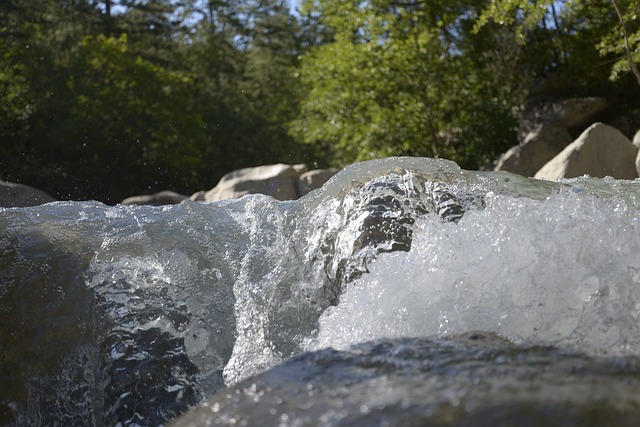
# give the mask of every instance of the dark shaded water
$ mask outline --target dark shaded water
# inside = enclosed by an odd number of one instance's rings
[[[640,353],[640,182],[580,178],[560,184],[530,180],[506,174],[465,172],[448,162],[425,159],[399,158],[356,164],[334,177],[324,188],[295,202],[279,202],[261,195],[212,204],[188,203],[164,207],[110,207],[94,202],[59,202],[38,207],[0,209],[0,425],[157,425],[169,421],[212,394],[276,365],[267,378],[281,378],[268,399],[225,400],[223,391],[217,398],[228,417],[252,404],[258,420],[288,384],[294,387],[306,380],[304,360],[320,360],[331,369],[328,377],[314,376],[312,387],[332,390],[331,374],[339,378],[345,353],[372,373],[354,379],[335,402],[344,402],[337,416],[329,393],[322,401],[305,400],[316,409],[306,416],[326,420],[325,425],[346,425],[352,420],[383,425],[387,414],[439,413],[438,395],[450,405],[455,395],[460,408],[481,408],[485,412],[454,411],[442,418],[425,418],[436,425],[473,420],[478,413],[490,420],[526,419],[533,413],[567,414],[565,426],[594,410],[595,420],[624,420],[639,404],[628,391],[637,385],[637,357]],[[414,378],[431,379],[426,362],[440,366],[463,364],[461,382],[434,381],[431,391],[412,393]],[[397,364],[393,354],[404,352],[421,363],[409,363],[390,374],[391,405],[375,403],[386,386],[366,383]],[[524,366],[539,355],[545,345],[543,364],[559,366],[556,371],[522,374]],[[585,388],[600,382],[611,392],[584,401]],[[504,353],[526,362],[510,371],[500,371]],[[472,331],[494,333],[477,345],[464,334]],[[514,388],[492,382],[492,372],[514,380]],[[542,407],[540,393],[566,396]],[[493,389],[488,407],[480,399],[482,387]],[[522,392],[522,401],[511,402],[512,390],[529,389],[540,392]],[[314,350],[321,350],[284,365],[279,365],[292,356]],[[298,425],[284,410],[284,425]],[[472,380],[477,377],[485,385],[477,389]],[[374,344],[350,346],[373,339]],[[369,367],[371,356],[380,362]]]

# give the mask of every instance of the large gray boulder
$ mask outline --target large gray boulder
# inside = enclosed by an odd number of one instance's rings
[[[326,349],[300,355],[266,372],[213,395],[209,400],[170,423],[169,427],[226,426],[230,425],[251,426],[452,426],[480,427],[495,426],[637,426],[640,407],[638,366],[620,360],[600,359],[544,346],[516,345],[488,333],[470,333],[445,339],[405,338],[380,340],[356,345],[347,350]]]
[[[176,204],[188,199],[188,196],[183,195],[170,191],[162,191],[157,193],[148,195],[141,195],[129,197],[125,199],[120,203],[123,205],[147,205],[156,206]]]
[[[188,196],[169,191],[163,191],[156,194],[133,196],[121,201],[122,205],[149,205],[156,206],[172,204],[176,204],[188,199],[192,201],[208,202],[240,197],[247,194],[264,194],[273,197],[278,200],[293,200],[305,195],[311,191],[322,186],[328,179],[339,171],[339,169],[321,169],[309,171],[306,165],[302,164],[295,165],[281,164],[275,164],[237,170],[226,174],[214,188],[208,192],[200,191]]]
[[[34,206],[56,201],[56,199],[42,191],[26,185],[2,181],[0,181],[0,207],[25,207]]]
[[[582,133],[579,138],[574,141],[535,174],[535,178],[551,180],[576,177],[586,174],[595,177],[602,177],[609,176],[619,179],[634,179],[638,177],[635,164],[637,149],[630,140],[623,135],[619,130],[602,123],[595,123]]]
[[[529,177],[534,175],[540,168],[554,157],[573,140],[565,127],[559,122],[541,124],[537,129],[528,133],[525,137],[523,143],[513,147],[501,156],[498,160],[495,170],[509,172]]]
[[[532,176],[543,166],[573,141],[570,132],[580,131],[589,124],[593,117],[607,108],[607,102],[604,98],[591,97],[589,98],[569,99],[549,101],[532,101],[526,105],[522,115],[518,136],[519,144],[511,148],[498,159],[495,170],[505,171],[525,176]]]
[[[293,200],[299,197],[297,185],[301,175],[308,171],[308,167],[303,164],[294,165],[282,164],[275,164],[242,169],[231,172],[223,176],[217,185],[211,190],[205,193],[204,200],[208,202],[232,198],[237,198],[247,194],[262,194],[270,196],[278,200]]]

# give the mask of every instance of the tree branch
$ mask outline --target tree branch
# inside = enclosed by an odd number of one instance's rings
[[[640,71],[635,63],[633,59],[629,42],[629,38],[625,23],[617,1],[618,0],[611,0],[611,1],[619,19],[623,32],[625,46],[625,50],[628,63],[638,82],[640,85]]]

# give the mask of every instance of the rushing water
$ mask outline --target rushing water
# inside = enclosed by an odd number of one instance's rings
[[[445,366],[448,357],[495,364],[516,350],[539,357],[539,345],[549,346],[544,363],[559,365],[559,372],[536,376],[536,387],[545,382],[566,394],[584,395],[584,382],[573,376],[560,384],[561,373],[578,371],[593,360],[605,386],[623,397],[640,381],[640,181],[581,178],[555,184],[505,174],[462,171],[451,162],[411,158],[393,158],[352,165],[315,192],[297,201],[281,202],[259,195],[210,204],[191,202],[166,207],[108,206],[95,202],[59,202],[31,208],[0,209],[0,425],[158,425],[169,421],[212,394],[278,365],[280,382],[295,384],[308,373],[284,360],[307,351],[325,364],[341,367],[344,354],[361,353],[360,365],[374,356],[384,372],[403,351]],[[343,399],[342,418],[318,412],[316,419],[336,426],[371,403],[360,388],[356,400]],[[502,407],[482,410],[486,420],[514,420],[530,412]],[[482,341],[496,351],[477,355],[465,335],[474,331],[495,334]],[[598,414],[640,410],[640,397],[632,397],[622,409],[597,406]],[[416,393],[390,384],[400,402],[411,401]],[[457,397],[471,407],[480,400],[471,387]],[[367,414],[363,426],[384,418],[384,409]],[[444,386],[423,393],[440,397],[454,394]],[[409,364],[405,377],[427,369],[421,364]],[[337,360],[325,356],[326,346],[335,348]],[[246,413],[246,401],[234,407]]]

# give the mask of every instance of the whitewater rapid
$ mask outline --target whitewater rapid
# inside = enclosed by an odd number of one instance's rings
[[[449,161],[413,158],[392,158],[351,165],[321,188],[297,201],[281,202],[260,194],[214,203],[187,202],[168,207],[108,206],[95,202],[58,202],[31,208],[0,209],[0,343],[1,355],[0,425],[158,425],[172,419],[215,392],[261,373],[301,353],[329,348],[347,351],[353,346],[375,339],[441,339],[481,331],[520,344],[548,345],[594,357],[640,357],[640,182],[583,177],[558,183],[539,181],[502,173],[464,171]]]
[[[557,191],[543,201],[487,193],[483,210],[470,210],[456,223],[444,223],[431,216],[425,216],[415,223],[411,252],[382,254],[369,267],[370,273],[349,286],[341,297],[339,305],[327,309],[320,318],[319,336],[309,339],[306,349],[316,349],[330,346],[340,348],[379,337],[442,336],[478,330],[495,332],[515,342],[527,341],[561,345],[600,355],[632,355],[640,352],[640,256],[638,242],[640,221],[637,211],[629,210],[628,204],[576,190],[586,182],[574,181],[571,187]]]

